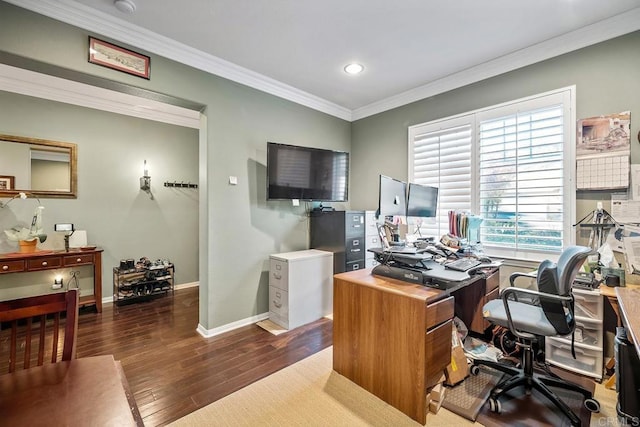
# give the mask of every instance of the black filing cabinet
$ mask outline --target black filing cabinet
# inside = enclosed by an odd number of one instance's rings
[[[365,211],[312,211],[310,226],[311,231],[310,242],[310,248],[328,251],[333,253],[334,265],[334,274],[361,269],[365,267]]]

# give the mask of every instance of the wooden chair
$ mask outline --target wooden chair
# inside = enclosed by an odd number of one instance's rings
[[[0,375],[7,372],[30,368],[32,364],[43,365],[46,356],[54,363],[58,362],[59,352],[59,342],[63,339],[61,362],[76,358],[76,343],[78,324],[79,289],[71,289],[65,292],[24,298],[0,302]],[[32,343],[37,347],[37,360],[35,350],[32,356]],[[66,314],[65,320],[61,322],[62,312]],[[59,335],[63,329],[63,338]],[[22,364],[18,363],[19,359],[23,360]]]

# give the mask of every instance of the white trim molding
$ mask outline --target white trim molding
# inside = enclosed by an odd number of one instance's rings
[[[198,129],[200,128],[200,112],[182,107],[172,105],[157,101],[94,86],[3,64],[0,64],[0,90],[101,110],[181,126]]]
[[[640,7],[576,30],[453,74],[410,90],[352,110],[250,70],[119,19],[72,0],[3,0],[9,3],[57,20],[104,36],[204,71],[348,121],[354,121],[492,77],[635,31],[640,30]]]
[[[209,338],[234,330],[244,326],[250,325],[269,318],[269,312],[243,319],[211,329],[207,329],[198,323],[197,332],[205,338]]]

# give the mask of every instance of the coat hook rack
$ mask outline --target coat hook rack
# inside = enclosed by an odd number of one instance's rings
[[[167,187],[188,188],[196,189],[198,188],[198,184],[194,184],[190,182],[185,183],[184,181],[180,182],[174,181],[172,182],[164,182],[164,186]]]

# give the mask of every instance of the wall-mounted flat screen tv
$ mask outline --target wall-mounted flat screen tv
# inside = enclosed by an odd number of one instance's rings
[[[292,200],[344,202],[348,201],[349,159],[349,153],[329,150],[305,147],[268,142],[267,147],[267,200]]]

